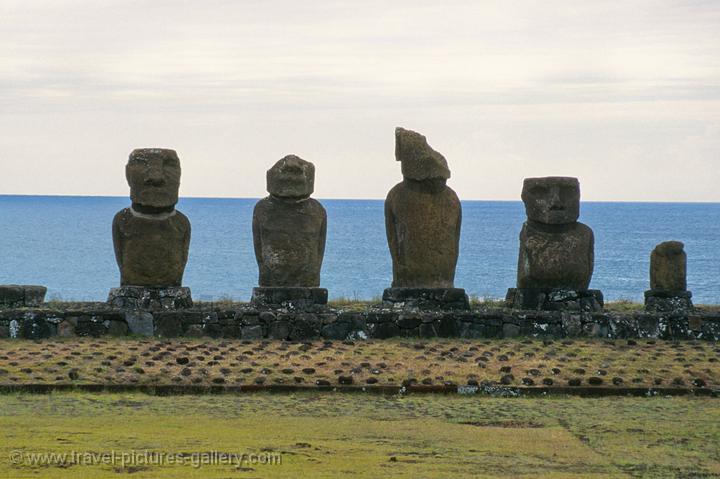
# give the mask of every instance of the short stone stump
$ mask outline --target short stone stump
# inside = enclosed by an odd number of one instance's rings
[[[257,287],[253,289],[251,303],[255,305],[268,306],[288,305],[297,308],[302,308],[319,305],[326,305],[328,301],[328,290],[324,288],[292,287]]]
[[[190,288],[184,287],[173,287],[153,288],[133,286],[123,286],[118,288],[114,288],[110,290],[107,303],[114,307],[125,309],[134,309],[151,311],[183,309],[190,308],[193,306]]]
[[[47,290],[45,286],[29,285],[0,285],[0,306],[17,308],[26,307],[38,307],[43,304]]]
[[[690,291],[671,291],[649,290],[645,292],[645,310],[648,312],[681,312],[693,309],[692,294]]]
[[[527,310],[550,311],[576,311],[593,312],[602,311],[604,307],[604,298],[603,293],[599,290],[590,290],[580,291],[556,289],[514,288],[509,288],[506,298],[507,306],[514,309]]]
[[[453,310],[470,310],[469,299],[464,289],[458,288],[386,288],[383,293],[383,305],[396,308],[400,307],[404,309]]]

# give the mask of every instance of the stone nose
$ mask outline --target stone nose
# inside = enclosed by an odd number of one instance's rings
[[[145,178],[144,182],[149,185],[156,186],[160,186],[164,185],[165,181],[163,170],[161,165],[153,164],[152,163],[148,165],[145,174]]]
[[[560,189],[558,188],[552,188],[549,193],[550,195],[550,210],[554,211],[565,210],[564,206],[561,200]]]

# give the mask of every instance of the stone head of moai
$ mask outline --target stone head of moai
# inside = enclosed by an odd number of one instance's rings
[[[313,164],[294,155],[288,155],[277,162],[272,168],[267,171],[267,191],[273,196],[278,198],[299,199],[307,198],[311,196],[314,190],[315,172],[315,168]]]
[[[177,154],[174,150],[149,148],[147,149],[136,149],[130,154],[126,169],[126,176],[130,189],[130,194],[133,204],[142,207],[153,209],[169,209],[175,206],[178,200],[181,172],[180,162]]]
[[[656,291],[678,292],[687,291],[687,256],[684,250],[684,243],[677,241],[667,241],[656,246],[651,255],[650,278],[651,290]]]
[[[542,178],[531,178],[525,179],[522,194],[522,200],[525,205],[526,213],[529,220],[550,225],[558,225],[575,223],[579,219],[580,207],[580,186],[577,178],[567,177],[546,177]]]
[[[455,192],[445,184],[450,174],[446,158],[429,146],[425,137],[419,133],[398,127],[395,131],[396,146],[395,151],[396,160],[401,162],[403,181],[390,190],[385,204],[386,232],[393,263],[393,288],[452,288],[459,251],[461,219],[461,204]]]
[[[413,131],[398,127],[395,131],[396,142],[395,149],[396,160],[400,162],[403,177],[412,181],[435,181],[443,184],[452,176],[444,156],[429,146],[425,136]]]

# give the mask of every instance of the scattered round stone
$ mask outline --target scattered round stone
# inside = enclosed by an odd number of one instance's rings
[[[506,385],[508,385],[512,384],[515,378],[514,377],[512,374],[507,374],[503,376],[502,376],[500,380],[501,384]]]
[[[324,379],[317,379],[315,382],[317,386],[330,386],[331,384],[328,380]]]
[[[226,382],[224,378],[222,377],[216,377],[212,379],[212,383],[217,384],[223,384]]]
[[[579,378],[573,378],[568,381],[568,385],[574,387],[580,386],[582,382],[583,381]]]
[[[305,374],[313,374],[317,371],[313,368],[303,368],[302,371]]]
[[[281,373],[289,375],[294,373],[294,369],[288,368],[286,368],[281,370]]]
[[[522,381],[523,385],[528,386],[534,386],[535,383],[534,380],[529,377],[526,377],[522,379]]]
[[[692,381],[693,386],[697,387],[702,388],[706,387],[706,383],[703,379],[697,378]]]
[[[543,384],[547,386],[551,386],[555,383],[554,382],[552,378],[544,378],[542,381]]]
[[[374,377],[369,377],[371,378],[367,378],[366,381],[367,384],[374,384],[378,383],[378,379]]]
[[[339,376],[338,379],[339,384],[344,385],[352,385],[354,381],[352,376]]]
[[[68,372],[68,377],[72,380],[77,380],[80,378],[79,371],[78,369],[74,368]]]
[[[593,376],[588,379],[588,383],[593,386],[599,386],[603,384],[603,379],[599,377]]]
[[[189,358],[187,357],[180,357],[176,358],[176,363],[180,365],[184,365],[189,363]]]
[[[192,375],[192,370],[189,368],[183,368],[180,373],[183,376],[188,377]]]
[[[508,366],[504,366],[500,368],[500,372],[505,373],[510,373],[512,369],[512,367]]]

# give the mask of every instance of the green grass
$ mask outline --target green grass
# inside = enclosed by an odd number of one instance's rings
[[[139,395],[65,393],[46,396],[22,395],[0,396],[0,477],[85,478],[130,477],[190,478],[297,477],[521,477],[561,478],[640,477],[720,477],[720,400],[695,398],[509,399],[445,396],[417,396],[395,397],[333,394],[272,395],[268,394],[162,397]],[[188,455],[201,452],[268,453],[281,455],[281,465],[244,465],[240,471],[228,464],[196,468],[189,465],[143,465],[132,467],[116,465],[12,465],[8,458],[12,451],[27,453],[64,452],[125,453],[145,450]]]

